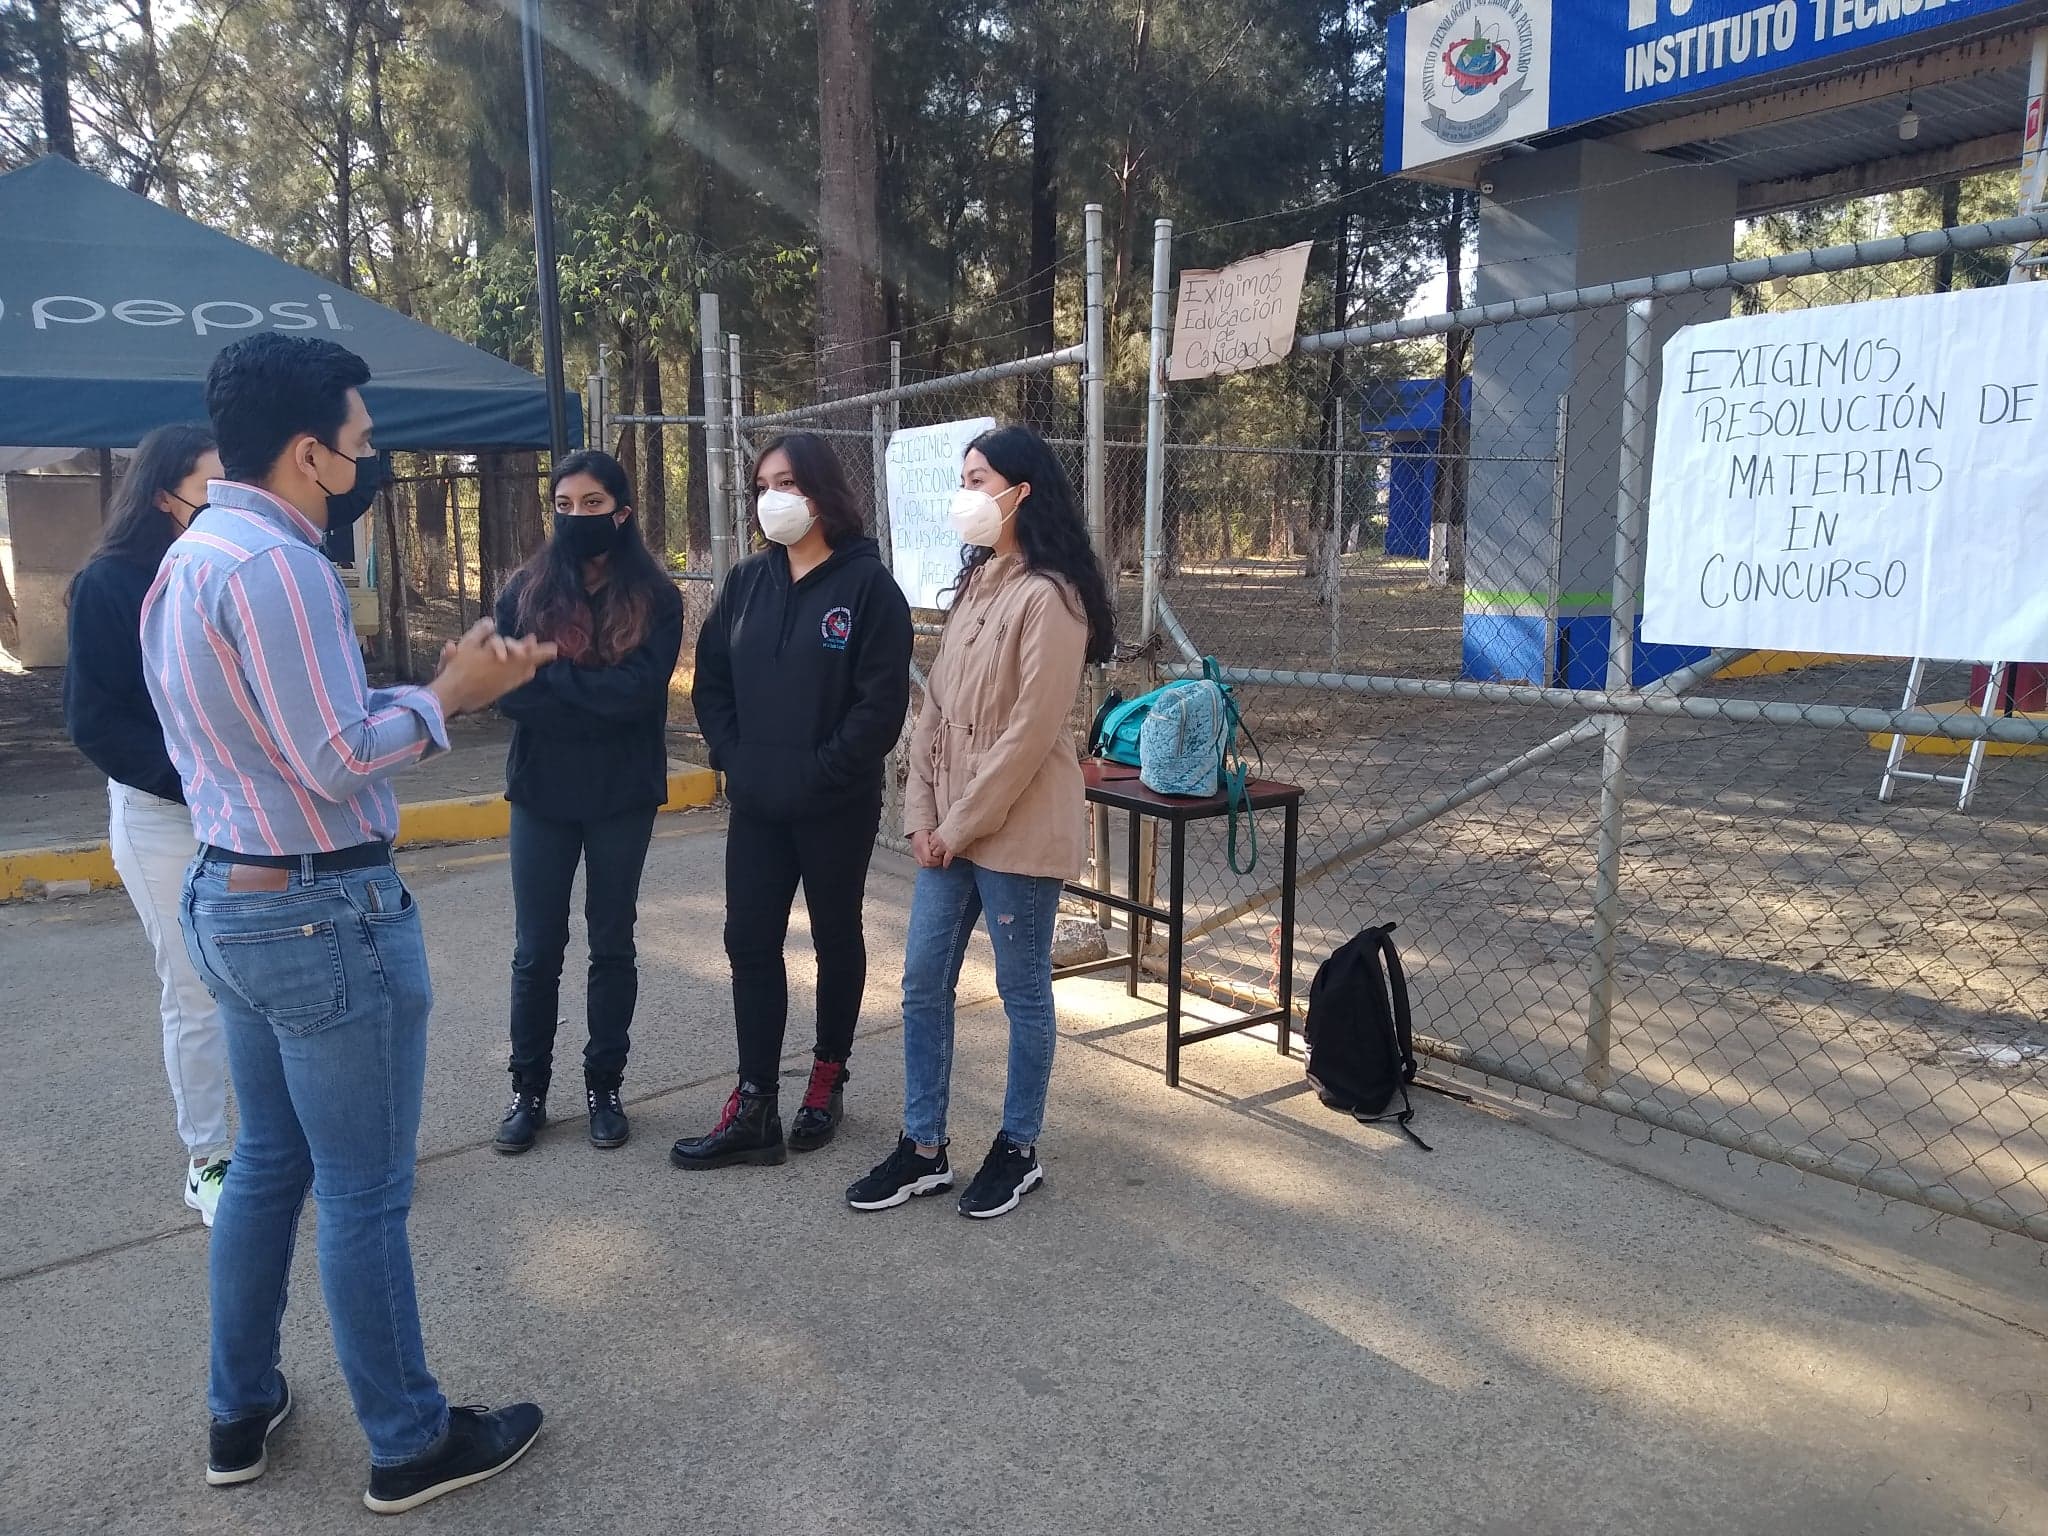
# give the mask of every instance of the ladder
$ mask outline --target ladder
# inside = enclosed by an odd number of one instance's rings
[[[1880,785],[1879,802],[1892,803],[1898,783],[1927,783],[1959,787],[1958,810],[1968,810],[1981,778],[1988,742],[1983,737],[1972,742],[1962,774],[1946,774],[1905,769],[1900,765],[1907,751],[1908,737],[1902,732],[1893,735]],[[2007,669],[2006,662],[1991,663],[1979,715],[1988,721],[1999,711]],[[1905,712],[1917,709],[1927,661],[1917,657],[1912,661],[1901,707]]]

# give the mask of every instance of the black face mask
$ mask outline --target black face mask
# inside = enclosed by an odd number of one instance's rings
[[[557,515],[554,521],[554,536],[572,556],[580,560],[587,560],[606,555],[613,549],[618,539],[622,525],[615,521],[613,514],[585,515]]]
[[[327,499],[328,527],[330,531],[351,526],[362,517],[373,503],[385,477],[384,460],[380,454],[355,459],[356,475],[354,486],[347,492],[329,495]]]

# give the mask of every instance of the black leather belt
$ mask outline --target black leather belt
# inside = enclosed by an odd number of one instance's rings
[[[204,861],[268,868],[297,869],[308,865],[314,872],[335,872],[361,869],[390,864],[393,849],[389,842],[378,841],[338,850],[297,855],[278,855],[245,853],[210,845],[201,845],[199,852]]]

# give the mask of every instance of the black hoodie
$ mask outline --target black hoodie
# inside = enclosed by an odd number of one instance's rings
[[[713,768],[725,773],[728,800],[741,813],[771,820],[802,820],[880,799],[886,757],[900,736],[908,705],[913,633],[908,605],[871,538],[848,541],[792,587],[786,550],[776,547],[747,558],[732,571],[699,637],[692,700]]]

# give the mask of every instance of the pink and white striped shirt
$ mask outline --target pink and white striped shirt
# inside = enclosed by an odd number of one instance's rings
[[[167,554],[142,609],[144,673],[201,842],[248,854],[288,855],[332,851],[396,836],[399,804],[388,778],[449,744],[439,699],[423,687],[369,690],[343,587],[320,547],[321,530],[285,501],[252,484],[211,481],[208,505]]]

